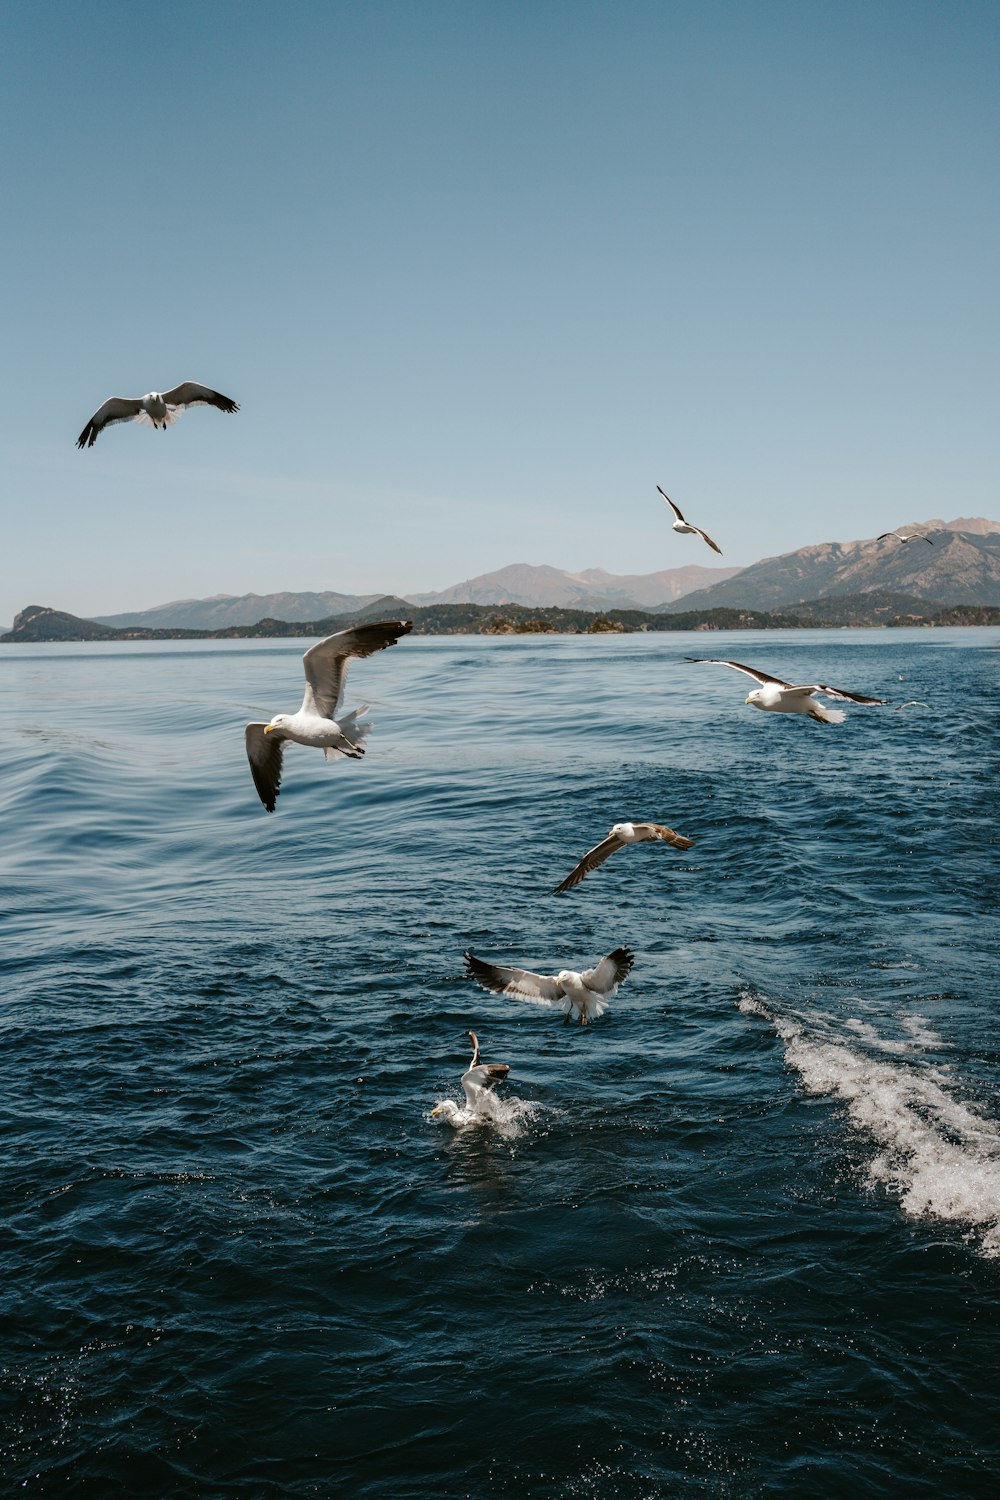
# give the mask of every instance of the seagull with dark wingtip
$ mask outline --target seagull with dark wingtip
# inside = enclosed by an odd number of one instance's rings
[[[123,422],[134,421],[164,430],[181,416],[186,408],[199,405],[210,405],[226,413],[236,413],[239,409],[238,404],[215,390],[195,382],[185,382],[165,392],[150,392],[142,397],[133,398],[111,397],[96,411],[84,428],[77,441],[77,447],[82,448],[93,446],[99,434],[108,426]]]

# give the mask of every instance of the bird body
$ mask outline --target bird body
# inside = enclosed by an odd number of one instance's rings
[[[658,484],[656,488],[671,509],[675,517],[671,528],[676,532],[683,534],[691,534],[699,536],[710,548],[722,556],[722,550],[717,544],[705,531],[687,522],[679,508]]]
[[[188,406],[211,405],[227,413],[233,413],[239,410],[238,404],[222,394],[195,382],[185,382],[163,393],[154,391],[137,398],[111,397],[96,411],[79,436],[76,445],[80,448],[93,446],[104,427],[127,421],[135,421],[165,430],[167,426],[176,421]]]
[[[294,714],[277,714],[267,723],[250,723],[245,728],[245,744],[253,780],[266,811],[273,812],[280,788],[283,746],[286,741],[323,749],[326,759],[359,758],[364,754],[363,742],[372,726],[358,721],[368,704],[337,718],[343,697],[348,661],[353,657],[365,657],[390,646],[413,628],[409,621],[387,621],[358,626],[331,635],[310,648],[302,657],[306,683],[302,704]]]
[[[815,700],[818,694],[863,705],[885,706],[889,700],[850,693],[820,683],[793,685],[755,669],[730,660],[718,659],[686,658],[691,663],[726,665],[754,679],[760,686],[749,693],[744,703],[764,711],[805,714],[818,723],[837,724],[844,722],[846,715],[842,710],[829,708]]]
[[[623,822],[613,825],[607,837],[588,851],[577,863],[566,878],[554,889],[554,893],[561,893],[579,884],[584,878],[618,850],[632,844],[653,841],[665,842],[678,849],[685,850],[692,847],[694,841],[677,833],[666,825],[649,822]]]
[[[623,945],[605,956],[592,968],[585,971],[560,970],[556,975],[547,975],[528,970],[494,965],[476,957],[470,951],[465,954],[467,975],[487,990],[564,1010],[564,1023],[568,1023],[575,1011],[583,1025],[605,1013],[608,1000],[616,994],[619,985],[627,979],[634,963],[634,953]]]

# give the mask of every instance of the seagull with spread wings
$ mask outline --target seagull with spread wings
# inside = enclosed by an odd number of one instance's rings
[[[496,1118],[498,1101],[494,1099],[491,1091],[499,1083],[505,1081],[510,1071],[509,1064],[482,1064],[478,1036],[471,1030],[468,1034],[472,1047],[472,1057],[469,1068],[462,1076],[461,1083],[466,1099],[466,1106],[462,1108],[449,1099],[440,1101],[430,1112],[431,1117],[444,1116],[450,1124],[456,1127]]]
[[[863,705],[885,706],[889,700],[851,693],[818,683],[795,685],[734,661],[721,659],[685,658],[690,662],[725,665],[754,679],[760,686],[749,693],[744,703],[765,711],[806,714],[814,721],[827,724],[842,723],[847,717],[842,710],[828,708],[824,705],[814,701],[816,695],[821,694],[836,699]]]
[[[247,754],[256,789],[266,810],[273,813],[280,786],[283,748],[286,740],[323,749],[326,759],[359,758],[365,753],[361,743],[373,726],[357,722],[369,705],[364,705],[336,719],[342,701],[348,663],[353,658],[363,658],[395,644],[398,639],[412,630],[412,622],[395,620],[361,625],[333,634],[310,648],[302,658],[307,683],[301,707],[294,714],[276,714],[269,723],[253,723],[246,725],[245,740]]]
[[[663,841],[680,850],[691,848],[694,841],[677,833],[667,826],[649,822],[640,823],[624,822],[613,825],[607,837],[592,848],[582,857],[563,881],[554,888],[554,893],[561,893],[577,885],[590,873],[620,849],[624,848],[631,844],[650,841]]]
[[[142,397],[134,398],[111,397],[94,413],[77,440],[77,447],[82,448],[93,446],[104,427],[127,421],[135,421],[165,430],[168,425],[176,421],[187,407],[199,405],[211,405],[227,413],[236,413],[240,407],[229,398],[203,385],[188,381],[164,392],[151,392]]]
[[[568,1024],[574,1012],[578,1013],[582,1025],[604,1013],[609,999],[616,994],[618,986],[628,978],[634,963],[634,952],[622,945],[603,958],[592,968],[581,972],[563,969],[551,976],[522,969],[494,965],[477,958],[470,952],[464,954],[468,976],[485,989],[564,1011],[564,1024]]]
[[[921,533],[913,533],[906,535],[892,531],[880,535],[876,540],[883,540],[892,537],[905,544],[913,540],[923,540],[932,546],[933,543],[928,535]]]
[[[674,513],[675,519],[672,524],[672,529],[678,533],[698,535],[713,550],[721,556],[723,551],[712,538],[703,530],[687,522],[683,516],[679,508],[657,483],[656,488]]]

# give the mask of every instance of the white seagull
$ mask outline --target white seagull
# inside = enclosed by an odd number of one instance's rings
[[[893,537],[903,543],[907,543],[913,540],[925,540],[929,545],[934,545],[928,535],[920,533],[914,533],[907,535],[902,534],[892,531],[880,535],[876,540],[881,540]]]
[[[468,1070],[462,1075],[461,1083],[466,1099],[466,1106],[462,1108],[449,1099],[440,1101],[431,1111],[431,1117],[444,1116],[448,1123],[456,1127],[498,1118],[498,1102],[491,1092],[495,1085],[506,1080],[511,1068],[505,1064],[481,1064],[479,1042],[476,1032],[469,1031],[468,1035],[472,1044],[472,1059]]]
[[[676,518],[672,524],[672,529],[678,533],[699,535],[717,554],[722,555],[722,550],[712,538],[703,530],[686,522],[679,508],[657,483],[656,488],[670,507]]]
[[[634,963],[634,953],[623,945],[601,959],[593,968],[581,972],[563,969],[552,977],[522,969],[493,965],[477,958],[470,952],[464,953],[468,976],[490,992],[503,994],[564,1011],[564,1024],[568,1024],[574,1012],[578,1013],[582,1025],[604,1013],[607,1007],[606,1002],[616,994],[618,986],[628,978]]]
[[[588,851],[577,863],[566,878],[555,888],[553,893],[561,893],[577,885],[590,873],[617,851],[631,844],[649,841],[663,841],[680,850],[690,849],[694,841],[675,832],[668,826],[650,822],[638,823],[624,822],[613,825],[607,837]]]
[[[823,684],[793,685],[763,672],[731,660],[719,659],[685,658],[690,662],[726,665],[752,678],[762,685],[747,695],[745,703],[762,710],[778,712],[806,714],[815,721],[827,724],[842,723],[846,717],[844,712],[813,701],[815,695],[822,694],[832,698],[864,705],[885,706],[889,700],[844,692]]]
[[[361,625],[331,635],[307,650],[302,659],[307,683],[301,707],[293,714],[276,714],[269,723],[249,723],[245,730],[246,749],[254,782],[265,809],[273,813],[280,786],[283,748],[286,740],[323,749],[328,761],[341,757],[360,758],[365,753],[361,743],[373,726],[357,722],[369,705],[365,704],[338,719],[334,718],[342,702],[348,662],[353,657],[363,658],[395,644],[399,637],[412,631],[412,623],[398,620]]]
[[[134,398],[111,397],[94,413],[76,441],[80,449],[94,445],[98,436],[105,427],[121,422],[135,421],[164,429],[177,420],[188,406],[211,405],[227,413],[235,413],[240,407],[229,398],[203,385],[193,382],[185,382],[165,392],[151,392],[142,397]]]

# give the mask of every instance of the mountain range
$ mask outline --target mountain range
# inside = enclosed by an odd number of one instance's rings
[[[658,608],[689,593],[728,579],[740,570],[734,568],[693,565],[646,574],[614,575],[598,568],[575,574],[547,566],[517,564],[458,583],[442,591],[402,596],[407,603],[421,606],[461,603],[490,604],[514,603],[534,607],[558,606],[596,611],[612,608]],[[378,594],[354,595],[330,591],[322,592],[228,595],[175,601],[141,611],[95,617],[97,622],[117,628],[152,628],[215,629],[251,624],[265,618],[304,622],[359,611],[383,596]]]
[[[667,614],[743,611],[818,616],[827,601],[852,601],[832,613],[860,624],[870,614],[872,624],[913,613],[925,618],[952,607],[1000,607],[1000,521],[962,517],[951,521],[933,520],[897,528],[904,534],[929,531],[932,540],[901,542],[893,538],[824,543],[760,561],[743,570],[694,564],[647,574],[614,575],[597,568],[574,573],[552,567],[516,564],[465,581],[435,593],[412,594],[396,600],[394,607],[451,611],[457,606],[515,606],[583,612],[634,611]],[[223,631],[267,622],[312,623],[385,610],[388,596],[327,591],[215,597],[175,601],[142,611],[93,618],[90,625],[154,631]]]

